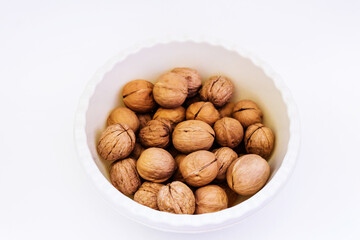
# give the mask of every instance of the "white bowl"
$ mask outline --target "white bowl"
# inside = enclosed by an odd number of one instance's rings
[[[288,90],[281,79],[268,67],[252,55],[234,46],[224,43],[190,39],[176,40],[168,39],[161,42],[153,43],[138,47],[115,57],[99,70],[89,83],[81,98],[76,116],[75,129],[75,141],[80,159],[87,173],[106,200],[111,203],[118,212],[127,217],[148,226],[161,230],[179,232],[199,232],[219,229],[237,223],[269,202],[287,181],[295,165],[300,139],[299,120],[295,104]],[[274,131],[276,138],[274,153],[269,161],[271,168],[271,176],[264,188],[247,200],[239,198],[240,204],[228,209],[214,213],[198,215],[179,215],[156,211],[135,202],[121,193],[110,184],[107,170],[108,164],[99,159],[96,149],[96,143],[100,133],[104,129],[106,118],[111,109],[119,105],[119,93],[125,83],[135,79],[146,79],[154,82],[158,76],[175,67],[188,67],[197,69],[204,80],[215,74],[223,74],[232,79],[236,87],[233,100],[246,99],[251,99],[258,103],[264,114],[264,124],[268,126]]]

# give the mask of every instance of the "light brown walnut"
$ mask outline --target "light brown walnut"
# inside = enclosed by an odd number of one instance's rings
[[[151,208],[156,210],[160,210],[159,209],[157,205],[157,195],[159,191],[164,185],[162,184],[150,182],[144,182],[136,192],[134,195],[134,201],[135,201],[143,205]]]
[[[197,93],[201,86],[201,79],[200,75],[196,70],[188,68],[174,68],[171,72],[177,73],[178,74],[182,76],[187,80],[188,86],[188,98],[194,97]]]
[[[227,170],[230,165],[238,156],[236,152],[230,148],[228,147],[224,147],[217,149],[214,153],[217,159],[219,168],[219,171],[215,179],[222,180],[226,179],[226,174]]]
[[[221,146],[233,148],[237,147],[241,142],[243,138],[244,133],[243,128],[239,121],[233,118],[225,117],[215,122],[214,128],[217,144],[218,142]]]
[[[226,192],[220,187],[216,185],[207,185],[196,190],[195,193],[196,209],[195,213],[198,214],[216,212],[227,208],[228,204],[228,200]]]
[[[140,129],[146,126],[147,122],[148,122],[153,119],[152,118],[152,117],[150,113],[138,113],[136,114],[139,120],[140,127],[139,125],[139,127]]]
[[[263,114],[262,112],[256,103],[250,100],[242,100],[238,102],[237,102],[233,109],[233,111],[232,116],[239,121],[244,128],[246,128],[251,125],[256,123],[260,123],[262,122]]]
[[[212,76],[205,82],[201,90],[200,91],[200,96],[202,100],[211,102],[217,107],[221,107],[225,105],[229,100],[232,96],[234,91],[234,86],[231,80],[223,76]]]
[[[127,125],[135,132],[137,132],[139,128],[140,123],[138,118],[136,114],[131,110],[125,107],[120,107],[116,108],[112,111],[111,112],[107,120],[107,126],[118,123],[122,123]]]
[[[179,106],[179,107],[171,109],[162,108],[158,108],[153,117],[153,119],[165,119],[169,121],[172,125],[172,127],[173,127],[177,126],[175,125],[184,120],[185,120],[185,108],[181,106]]]
[[[113,185],[115,187],[121,192],[126,195],[130,195],[136,192],[136,191],[139,187],[141,185],[141,181],[138,174],[136,170],[136,162],[134,159],[130,158],[125,158],[127,159],[120,160],[113,163],[110,168],[110,178],[111,182]]]
[[[158,120],[152,120],[147,123],[146,126],[141,129],[139,133],[139,138],[142,145],[146,147],[156,147],[165,148],[169,145],[172,127],[169,121],[164,119],[160,119]]]
[[[202,102],[197,102],[192,104],[187,108],[186,113],[186,119],[189,120],[199,120],[203,121],[207,123],[211,126],[220,118],[220,115],[218,111],[211,102],[206,102],[200,101]]]
[[[274,145],[274,135],[271,129],[267,127],[260,123],[255,123],[257,124],[250,125],[247,129],[245,133],[245,139],[244,137],[245,144],[245,148],[247,153],[257,154],[266,159],[268,159],[271,155]]]
[[[145,80],[139,79],[138,80],[134,80],[127,83],[124,87],[122,93],[123,101],[126,106],[136,112],[144,113],[152,111],[155,108],[156,104],[153,97],[153,89],[154,85],[150,82]]]
[[[227,117],[231,117],[232,115],[235,104],[233,102],[229,102],[224,105],[224,106],[219,109],[218,109],[220,116],[220,118]]]

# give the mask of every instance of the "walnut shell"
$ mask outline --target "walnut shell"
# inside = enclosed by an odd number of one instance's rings
[[[130,155],[130,157],[135,159],[136,161],[140,156],[141,154],[145,149],[141,144],[136,142],[133,150]]]
[[[146,126],[141,129],[139,133],[139,138],[142,145],[146,147],[157,147],[164,148],[168,146],[170,142],[170,137],[172,128],[170,122],[164,119],[159,119],[161,120],[152,120],[147,123]]]
[[[147,122],[148,122],[153,119],[152,118],[152,117],[150,113],[139,113],[135,114],[137,115],[140,125],[139,124],[140,129],[146,126]]]
[[[136,80],[134,80],[127,83],[124,87],[122,93],[123,101],[126,106],[136,112],[138,112],[143,113],[152,111],[155,108],[156,104],[153,97],[153,87],[154,87],[152,83],[148,81],[140,79]]]
[[[137,162],[137,170],[141,177],[149,181],[156,182],[163,182],[169,179],[173,174],[175,170],[176,164],[174,159],[169,152],[161,148],[149,148],[145,150],[140,156]]]
[[[227,103],[230,98],[231,98],[234,91],[234,86],[231,80],[223,76],[212,76],[205,82],[201,90],[200,91],[200,96],[202,100],[211,102],[217,107],[221,107]]]
[[[188,86],[188,96],[186,97],[190,98],[195,96],[200,88],[202,83],[200,75],[196,70],[188,68],[174,68],[171,72],[177,73],[178,74],[182,76],[187,80]]]
[[[216,142],[220,144],[221,146],[225,146],[233,148],[239,145],[243,138],[244,132],[243,133],[243,128],[239,121],[235,119],[227,117],[225,117],[215,122],[214,129],[216,138]]]
[[[217,160],[215,154],[211,152],[203,150],[201,150],[192,153],[186,156],[181,162],[179,166],[182,175],[187,183],[192,186],[197,187],[203,186],[209,183],[215,179],[217,175],[219,170]]]
[[[228,204],[228,200],[226,192],[220,187],[216,185],[207,185],[196,190],[195,193],[196,209],[195,213],[198,214],[216,212],[227,208]]]
[[[226,173],[228,168],[233,161],[238,157],[236,152],[230,148],[228,147],[224,147],[217,149],[214,153],[218,162],[219,170],[218,174],[216,177],[216,179],[220,180],[224,180],[226,177]]]
[[[135,113],[131,110],[125,107],[118,107],[111,111],[111,112],[107,120],[107,125],[110,125],[118,123],[123,123],[127,125],[136,133],[139,128],[140,123],[138,118]]]
[[[199,120],[203,121],[207,123],[211,126],[220,118],[219,112],[218,111],[211,102],[206,102],[200,101],[202,102],[197,102],[190,105],[186,111],[186,119],[189,120]]]
[[[227,182],[223,183],[219,183],[218,186],[222,188],[226,193],[228,200],[228,208],[229,208],[235,205],[235,204],[237,200],[239,195],[235,192],[228,186]]]
[[[187,80],[182,76],[178,74],[172,72],[168,72],[159,77],[154,86],[153,93],[155,101],[161,106],[165,108],[175,108],[181,106],[184,102],[186,98],[188,93],[188,89]]]
[[[191,98],[187,98],[184,103],[183,105],[186,109],[187,108],[192,104],[196,102],[202,101],[199,94],[195,95],[195,96]]]
[[[211,127],[211,126],[206,123],[202,121],[196,120],[188,120],[178,124],[175,128],[172,137],[174,147],[178,150],[184,153],[188,153],[199,150],[208,150],[212,146],[215,137],[215,133]]]
[[[250,100],[240,100],[242,101],[237,102],[233,110],[232,116],[239,121],[244,128],[246,128],[251,125],[257,123],[261,123],[263,115],[262,112],[255,102],[254,102]]]
[[[159,209],[157,205],[157,195],[159,191],[164,185],[162,184],[150,182],[144,182],[136,192],[134,195],[134,201],[135,201],[143,205],[151,208],[156,210],[160,210]]]
[[[227,174],[227,180],[229,187],[237,193],[241,195],[246,196],[251,195],[257,192],[264,186],[270,175],[270,167],[267,161],[258,155],[254,154],[248,154],[242,156],[238,158],[232,163],[228,169]]]
[[[127,159],[120,160],[113,163],[110,168],[110,178],[111,182],[113,185],[115,187],[121,192],[126,195],[130,195],[136,192],[136,191],[139,187],[141,185],[141,181],[138,174],[136,170],[136,162],[134,159],[130,158],[125,158]]]
[[[251,153],[259,155],[264,158],[267,159],[271,155],[274,145],[274,135],[271,129],[267,127],[260,123],[256,123],[248,127],[245,133],[245,139],[244,137],[245,144],[245,148],[247,152],[247,153]]]
[[[220,118],[227,117],[231,117],[232,115],[235,104],[233,102],[229,102],[224,105],[224,106],[219,109],[218,109],[220,116]]]
[[[195,198],[193,193],[191,189],[187,185],[183,183],[178,181],[173,182],[168,184],[162,187],[158,193],[157,199],[157,203],[160,211],[164,211],[172,213],[181,214],[193,214],[195,211]]]
[[[179,166],[181,162],[186,156],[185,154],[180,154],[176,156],[175,161],[177,165],[177,168],[172,178],[174,182],[175,181],[178,181],[185,182],[185,179],[183,177],[179,168]]]
[[[101,157],[106,160],[112,161],[125,158],[133,151],[135,143],[135,135],[133,131],[125,124],[114,124],[107,127],[100,137],[97,147],[98,152]]]
[[[181,106],[179,106],[179,107],[171,109],[162,108],[158,108],[153,117],[153,119],[165,119],[169,121],[172,125],[172,127],[175,127],[176,125],[177,124],[185,119],[185,108]]]

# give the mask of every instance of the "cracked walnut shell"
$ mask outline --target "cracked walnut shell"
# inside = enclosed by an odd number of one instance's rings
[[[227,117],[225,117],[215,122],[214,128],[217,144],[218,142],[221,146],[233,148],[238,146],[242,140],[244,135],[243,128],[239,121],[235,119]]]
[[[137,114],[136,114],[138,118],[139,122],[139,128],[141,129],[146,126],[147,122],[148,122],[153,119],[152,118],[152,117],[150,113],[139,113]]]
[[[203,121],[207,123],[211,126],[220,118],[219,112],[218,111],[211,102],[206,102],[200,101],[202,102],[197,102],[192,104],[187,108],[186,113],[186,119],[189,120],[199,120]]]
[[[134,80],[127,83],[124,87],[122,93],[123,101],[126,106],[136,112],[144,113],[152,111],[155,108],[156,104],[153,97],[153,89],[154,85],[150,82],[145,80],[139,79],[138,80]]]
[[[170,72],[173,72],[182,76],[187,80],[188,86],[188,93],[187,97],[189,98],[194,97],[197,93],[201,86],[201,79],[200,75],[196,70],[188,68],[175,68]]]
[[[158,108],[153,117],[153,119],[165,119],[169,121],[174,128],[176,125],[177,124],[185,119],[185,108],[181,106],[179,106],[179,107],[171,109],[162,108]]]
[[[216,212],[227,208],[228,204],[228,200],[226,192],[220,187],[216,185],[207,185],[196,190],[195,193],[196,209],[195,213],[198,214]]]
[[[170,123],[169,121],[164,119],[159,119],[161,120],[152,120],[147,123],[146,126],[141,129],[139,133],[139,137],[141,144],[145,147],[155,147],[164,148],[168,146],[170,141],[170,137],[172,128]]]
[[[107,120],[107,126],[118,123],[123,123],[127,125],[136,133],[139,128],[140,123],[136,114],[131,110],[125,107],[118,107],[111,111],[111,112]]]
[[[157,205],[157,195],[159,191],[164,185],[162,184],[150,182],[144,182],[136,192],[134,195],[134,201],[135,201],[143,205],[151,208],[156,210],[160,210],[159,209]]]
[[[244,137],[245,144],[245,148],[247,153],[257,154],[266,159],[271,155],[274,145],[274,135],[271,129],[267,127],[260,123],[256,123],[248,127],[245,133],[245,139]]]
[[[257,123],[261,123],[263,115],[262,112],[255,102],[254,102],[250,100],[242,100],[238,102],[237,102],[233,110],[232,116],[240,122],[244,128],[246,128],[251,125]]]
[[[227,117],[231,117],[232,115],[235,104],[233,102],[229,102],[224,105],[224,106],[219,109],[218,109],[220,116],[220,118]]]
[[[236,152],[230,148],[228,147],[224,147],[217,149],[214,153],[217,159],[219,168],[219,171],[216,177],[216,179],[220,180],[224,180],[226,178],[226,174],[227,170],[230,165],[238,156]]]
[[[230,98],[231,98],[234,91],[234,86],[232,82],[227,78],[223,76],[212,76],[205,82],[200,92],[201,99],[205,101],[209,101],[213,103],[216,107],[221,107],[227,103]]]
[[[138,174],[136,170],[136,162],[134,159],[130,158],[125,158],[127,159],[120,160],[113,163],[110,168],[110,178],[111,182],[115,188],[116,188],[121,192],[126,195],[130,195],[136,192],[136,191],[139,187],[141,185],[141,181]]]
[[[114,124],[107,127],[103,132],[100,137],[97,147],[98,152],[101,157],[106,160],[112,161],[125,158],[133,151],[135,143],[135,135],[133,131],[125,124]]]

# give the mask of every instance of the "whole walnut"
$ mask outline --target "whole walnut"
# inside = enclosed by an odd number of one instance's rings
[[[194,97],[188,98],[186,99],[183,105],[186,109],[187,108],[192,104],[196,102],[202,101],[199,94],[195,95]]]
[[[226,192],[220,187],[216,185],[207,185],[196,190],[195,193],[196,209],[195,213],[198,214],[208,213],[215,212],[225,209],[228,207],[228,200]]]
[[[233,110],[232,116],[240,122],[244,128],[246,128],[251,125],[257,123],[261,123],[263,115],[262,112],[255,102],[254,102],[250,100],[242,100],[238,102],[237,102]]]
[[[143,205],[151,208],[156,210],[160,210],[159,209],[157,205],[157,195],[159,191],[164,185],[162,184],[150,182],[144,182],[136,192],[134,195],[134,201],[135,201]]]
[[[182,76],[178,74],[172,72],[168,72],[159,77],[154,86],[153,93],[155,101],[161,106],[165,108],[175,108],[181,106],[184,102],[188,94],[188,87],[187,80]]]
[[[218,186],[222,188],[226,193],[228,200],[228,208],[229,208],[235,205],[235,203],[236,203],[239,196],[236,192],[235,192],[228,186],[227,182],[223,183],[219,183]]]
[[[130,155],[130,157],[135,159],[136,160],[140,157],[141,153],[145,150],[140,143],[136,142],[133,150]]]
[[[184,153],[188,153],[199,150],[208,150],[212,145],[215,137],[215,133],[211,127],[211,126],[206,123],[202,121],[196,120],[188,120],[180,123],[176,126],[173,132],[172,137],[173,144],[176,149]]]
[[[225,117],[215,122],[214,128],[217,144],[218,142],[221,146],[225,146],[233,148],[239,145],[243,138],[244,132],[243,133],[243,128],[239,121],[235,119],[227,117]]]
[[[178,181],[173,182],[168,184],[162,187],[158,193],[157,198],[157,203],[160,211],[163,211],[178,214],[193,214],[195,211],[195,198],[193,193],[191,189],[187,185],[183,183]]]
[[[247,153],[251,153],[259,155],[264,158],[267,159],[271,155],[274,145],[274,135],[271,129],[267,127],[260,123],[256,123],[248,127],[245,133],[245,139],[244,137],[245,144],[245,148],[247,152]]]
[[[150,113],[138,113],[135,115],[137,115],[140,125],[140,129],[146,126],[147,122],[148,122],[153,119],[152,118],[152,117]]]
[[[185,182],[185,179],[184,179],[178,166],[179,166],[181,162],[186,156],[185,154],[180,154],[175,157],[175,161],[177,165],[177,168],[172,178],[174,182],[175,181],[178,181]]]
[[[186,119],[189,120],[199,120],[203,121],[207,123],[211,126],[220,118],[219,112],[218,111],[211,102],[206,102],[200,101],[202,102],[197,102],[190,105],[186,111]]]
[[[232,115],[235,104],[233,102],[229,102],[224,105],[224,106],[219,109],[218,109],[220,116],[220,118],[227,117],[231,117]]]
[[[171,109],[162,108],[158,108],[153,117],[153,119],[164,119],[169,120],[173,127],[177,126],[175,125],[177,124],[185,119],[185,108],[181,106],[179,106],[179,107]]]
[[[152,147],[144,150],[137,161],[137,170],[141,177],[149,181],[156,182],[163,182],[169,179],[173,174],[175,170],[176,164],[174,159],[169,152],[161,148],[156,148]]]
[[[122,92],[123,100],[124,104],[129,108],[136,112],[138,112],[143,113],[152,111],[155,108],[156,104],[153,97],[153,87],[154,87],[152,83],[148,81],[140,79],[136,80],[134,80],[127,83],[124,87]]]
[[[136,191],[139,187],[141,185],[141,181],[138,174],[136,170],[136,162],[134,159],[130,158],[125,158],[127,159],[120,160],[113,163],[110,168],[110,178],[111,182],[113,185],[115,187],[121,192],[126,195],[130,195],[136,192]]]
[[[218,174],[216,177],[216,179],[220,180],[224,180],[226,177],[226,173],[228,168],[233,161],[238,157],[236,152],[230,148],[228,147],[224,147],[217,149],[214,153],[218,162],[219,170]]]
[[[171,72],[177,73],[178,74],[182,76],[187,80],[188,86],[188,96],[186,97],[190,98],[196,95],[201,86],[202,83],[200,75],[196,70],[188,68],[174,68]]]
[[[161,120],[152,120],[147,123],[146,126],[141,129],[139,133],[139,138],[142,145],[146,147],[157,147],[164,148],[168,146],[170,142],[170,137],[172,128],[170,122],[164,119],[159,119]]]
[[[238,158],[232,163],[228,169],[227,174],[227,180],[229,187],[237,193],[241,195],[246,196],[251,195],[257,192],[264,186],[268,179],[270,175],[270,167],[267,161],[258,155],[254,154],[248,154],[242,156]]]
[[[217,160],[215,154],[211,152],[203,150],[201,150],[192,153],[186,156],[180,163],[179,168],[182,175],[187,183],[192,186],[197,187],[203,186],[209,183],[215,179],[217,175],[219,170]]]
[[[119,108],[115,108],[110,114],[107,120],[107,125],[110,125],[118,123],[123,123],[127,125],[136,133],[139,128],[140,123],[138,118],[135,113],[131,110],[125,107],[117,107]]]
[[[200,96],[202,100],[211,102],[217,107],[221,107],[227,103],[230,98],[231,98],[234,91],[234,86],[232,82],[227,78],[223,76],[211,76],[210,79],[205,82],[201,90],[200,91]]]
[[[114,124],[107,127],[103,132],[100,137],[97,147],[98,152],[101,157],[106,160],[111,161],[126,158],[133,151],[135,143],[135,135],[133,131],[125,124]]]

